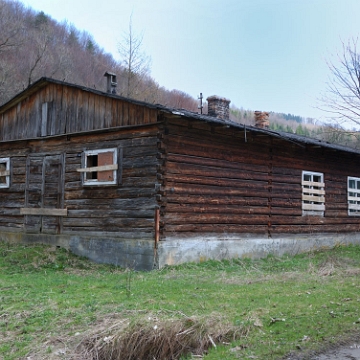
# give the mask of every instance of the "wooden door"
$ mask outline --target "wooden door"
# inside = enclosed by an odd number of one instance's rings
[[[57,154],[55,155],[30,155],[27,159],[26,173],[25,212],[25,227],[28,232],[57,234],[61,232],[62,222],[62,217],[53,215],[60,209],[64,208],[64,154]]]

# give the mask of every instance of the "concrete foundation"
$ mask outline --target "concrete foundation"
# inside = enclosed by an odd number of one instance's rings
[[[160,268],[166,265],[174,265],[189,262],[198,262],[205,261],[210,259],[219,260],[235,258],[263,258],[270,254],[280,256],[285,254],[294,255],[317,249],[326,248],[330,248],[339,245],[360,244],[360,233],[353,233],[349,234],[311,234],[289,235],[279,235],[272,238],[268,238],[263,236],[241,235],[221,235],[215,236],[212,234],[182,238],[176,237],[167,237],[166,241],[160,242],[158,248],[158,265]]]
[[[152,270],[154,267],[154,239],[127,239],[109,236],[63,235],[32,234],[12,232],[0,232],[0,241],[5,241],[15,243],[21,243],[26,244],[39,243],[60,246],[69,250],[77,255],[86,257],[95,262],[112,264],[126,268],[131,268],[137,270]]]
[[[338,234],[315,234],[281,235],[271,238],[263,236],[224,234],[220,235],[206,234],[183,237],[177,236],[169,237],[164,241],[159,242],[156,251],[154,251],[154,241],[149,234],[140,239],[119,237],[108,235],[99,236],[91,235],[72,235],[66,234],[60,235],[30,234],[18,232],[8,232],[0,231],[0,241],[25,244],[40,243],[63,247],[80,256],[84,256],[98,263],[107,263],[126,268],[131,268],[137,270],[150,270],[163,267],[167,265],[175,265],[188,262],[202,262],[210,259],[217,260],[236,258],[261,258],[271,254],[278,256],[286,254],[293,255],[317,249],[334,247],[339,245],[360,244],[360,233]]]

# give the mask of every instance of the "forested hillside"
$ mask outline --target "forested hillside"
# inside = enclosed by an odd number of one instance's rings
[[[44,76],[101,90],[105,90],[104,72],[109,71],[117,74],[118,85],[117,93],[124,96],[128,95],[127,84],[128,75],[127,68],[98,46],[90,34],[79,30],[65,22],[59,23],[42,12],[37,12],[14,0],[0,0],[0,105],[4,103],[38,79]],[[170,91],[163,88],[148,74],[141,74],[141,81],[135,80],[137,87],[136,92],[131,93],[132,98],[153,103],[160,103],[171,107],[184,108],[196,111],[198,101],[182,91],[174,90]]]
[[[43,76],[50,77],[55,79],[105,91],[105,85],[104,72],[109,71],[117,74],[117,94],[152,103],[156,103],[175,108],[182,108],[192,111],[198,111],[198,100],[183,91],[175,90],[168,90],[158,84],[150,75],[150,71],[144,72],[136,71],[135,67],[129,67],[126,61],[127,41],[119,45],[119,54],[125,57],[125,61],[117,61],[111,54],[107,53],[97,44],[89,33],[77,29],[72,25],[65,22],[59,23],[43,12],[38,12],[26,7],[16,0],[0,0],[0,105],[5,103],[15,95]],[[304,118],[296,115],[271,112],[270,117],[270,129],[289,132],[355,147],[360,147],[360,136],[356,131],[349,132],[337,127],[317,123],[316,119]],[[232,120],[249,125],[254,125],[254,111],[236,107],[232,104],[230,115]],[[207,114],[207,105],[205,101],[203,113]],[[129,78],[132,83],[132,90],[129,89]],[[127,39],[137,42],[138,38]],[[270,109],[259,109],[265,111]]]

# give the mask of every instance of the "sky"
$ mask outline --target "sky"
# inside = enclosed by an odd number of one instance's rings
[[[143,38],[142,49],[151,59],[151,75],[159,85],[171,90],[177,89],[197,98],[201,92],[205,99],[213,94],[230,99],[233,106],[246,109],[287,113],[326,121],[326,114],[319,109],[319,100],[326,91],[326,84],[330,75],[328,60],[337,62],[337,53],[341,52],[343,42],[358,36],[360,32],[360,0],[107,0],[103,2],[96,0],[20,0],[24,5],[45,13],[60,22],[66,21],[80,30],[84,30],[91,34],[99,46],[119,60],[118,45],[128,31],[131,18],[133,31]]]

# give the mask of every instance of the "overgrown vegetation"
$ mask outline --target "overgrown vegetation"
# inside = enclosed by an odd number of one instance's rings
[[[276,258],[272,256],[262,260],[237,259],[219,262],[209,261],[198,264],[187,264],[151,272],[133,272],[130,278],[128,271],[111,266],[95,264],[71,254],[63,249],[39,245],[12,245],[0,242],[0,352],[4,360],[28,358],[35,359],[78,359],[82,358],[111,359],[184,359],[192,354],[209,359],[279,359],[294,351],[311,352],[360,330],[359,296],[360,246],[338,247],[334,249],[289,257]]]

